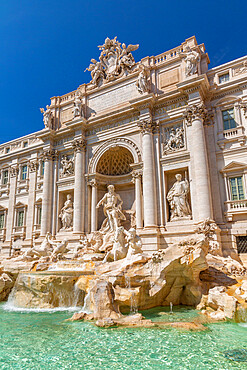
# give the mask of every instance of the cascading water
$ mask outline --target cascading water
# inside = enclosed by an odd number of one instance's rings
[[[89,314],[93,311],[90,308],[90,289],[85,296],[84,299],[84,304],[82,308],[81,312],[83,312],[87,314]]]
[[[138,312],[138,305],[136,301],[135,294],[131,286],[131,280],[129,276],[127,275],[125,275],[126,288],[131,292],[130,303],[130,314],[134,314]]]
[[[5,305],[5,309],[10,310],[49,310],[53,309],[58,310],[78,310],[83,304],[83,292],[77,287],[76,282],[78,278],[78,274],[67,273],[63,272],[38,272],[40,273],[35,272],[31,273],[20,273],[17,279],[14,287]]]

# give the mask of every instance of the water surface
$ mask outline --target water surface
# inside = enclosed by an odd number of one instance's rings
[[[219,369],[223,370],[234,369],[247,369],[247,326],[233,323],[221,323],[210,325],[210,330],[203,332],[182,332],[175,329],[128,329],[124,328],[100,329],[90,323],[76,322],[71,323],[63,321],[73,314],[67,311],[45,312],[17,312],[4,310],[1,303],[0,308],[0,369],[110,369],[201,369]],[[188,320],[196,315],[195,311],[184,308],[174,313],[174,319]],[[162,316],[157,315],[157,310],[151,310],[147,316],[155,320],[160,320]],[[165,316],[171,318],[168,314],[163,316],[163,321]]]

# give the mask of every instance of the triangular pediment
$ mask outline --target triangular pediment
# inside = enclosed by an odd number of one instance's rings
[[[222,169],[221,172],[226,172],[231,171],[242,170],[247,168],[247,163],[242,163],[233,161],[231,162]]]
[[[19,201],[18,204],[17,202],[15,206],[18,207],[26,207],[26,205]]]

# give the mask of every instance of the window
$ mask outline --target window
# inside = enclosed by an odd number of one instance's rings
[[[22,166],[21,176],[21,180],[26,180],[27,178],[27,165],[23,165],[25,166]]]
[[[5,186],[8,182],[8,170],[4,170],[2,173],[2,182]]]
[[[236,239],[238,253],[247,253],[247,236],[237,236]]]
[[[40,164],[41,168],[40,172],[40,176],[43,177],[44,175],[44,169],[45,163],[43,160]]]
[[[4,227],[4,213],[0,213],[0,229],[3,229]]]
[[[17,225],[18,227],[22,227],[24,224],[24,210],[19,210],[17,214]]]
[[[6,153],[9,153],[10,152],[10,148],[8,148],[10,147],[6,148]]]
[[[42,206],[38,206],[37,213],[37,224],[40,225],[41,225],[41,220],[42,210]]]
[[[28,147],[28,142],[27,141],[23,143],[23,146],[24,148]]]
[[[231,195],[231,199],[234,200],[241,200],[245,199],[243,184],[243,180],[242,176],[238,176],[240,177],[233,177],[229,179],[230,181]]]
[[[236,127],[236,122],[234,116],[234,109],[232,108],[230,109],[229,109],[222,111],[223,124],[224,130],[228,130]]]
[[[219,77],[219,82],[220,84],[225,82],[229,81],[229,73],[225,73],[227,74],[224,74],[220,76]]]

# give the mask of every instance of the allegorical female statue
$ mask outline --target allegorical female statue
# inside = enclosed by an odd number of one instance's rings
[[[61,230],[64,230],[71,229],[73,225],[73,205],[72,198],[70,194],[67,195],[67,199],[64,204],[64,205],[61,210],[59,217],[61,218],[62,226]]]
[[[183,181],[182,179],[182,175],[180,174],[176,174],[175,177],[177,181],[174,183],[172,187],[169,191],[167,195],[167,199],[169,203],[171,211],[171,214],[170,221],[183,218],[191,218],[191,212],[190,207],[188,201],[189,187],[189,183],[187,179]]]

